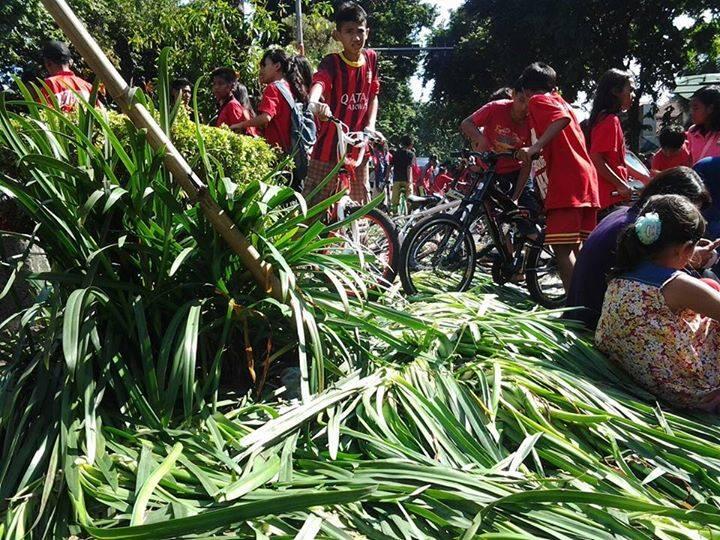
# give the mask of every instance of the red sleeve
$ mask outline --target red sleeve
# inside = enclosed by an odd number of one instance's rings
[[[591,143],[590,152],[603,154],[617,151],[622,145],[622,129],[618,118],[614,115],[607,115],[598,122],[593,128],[591,134]]]
[[[225,125],[231,126],[244,121],[245,119],[245,109],[236,101],[230,101],[223,109],[218,119],[218,126]]]
[[[327,94],[332,88],[332,83],[335,66],[333,55],[327,55],[321,62],[316,73],[313,76],[313,84],[320,84],[323,88],[323,94]]]
[[[268,85],[265,89],[260,103],[257,110],[258,114],[263,113],[268,114],[271,118],[275,117],[278,111],[280,100],[284,99],[280,92],[274,83]]]
[[[377,53],[374,51],[367,51],[372,54],[373,58],[372,65],[373,63],[373,78],[371,84],[370,92],[371,98],[378,95],[380,92],[381,85],[380,83],[379,68],[379,64],[377,58]]]
[[[662,150],[658,150],[653,156],[651,162],[651,169],[658,170],[662,169],[661,156]]]
[[[497,102],[489,102],[474,112],[471,116],[471,120],[475,126],[479,128],[484,127],[489,123],[490,119],[496,110],[498,106]]]
[[[550,124],[558,120],[566,118],[572,120],[573,119],[570,113],[553,95],[545,94],[541,94],[531,97],[529,103],[528,110],[531,122],[531,126],[535,128],[537,137],[539,137],[543,134]],[[558,97],[557,99],[563,99]]]

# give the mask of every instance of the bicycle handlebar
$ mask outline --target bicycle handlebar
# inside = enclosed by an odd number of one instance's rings
[[[341,160],[345,159],[349,146],[361,149],[357,158],[357,162],[362,162],[365,156],[365,152],[369,143],[381,143],[385,142],[384,136],[378,132],[360,131],[350,132],[347,125],[336,117],[331,116],[326,120],[335,124],[338,136],[337,148],[338,158]]]
[[[479,152],[467,150],[463,150],[458,152],[452,152],[451,157],[468,158],[472,157],[488,164],[497,162],[499,158],[504,157],[514,158],[514,152],[497,152],[489,151]]]
[[[386,141],[386,138],[380,132],[375,130],[369,131],[366,130],[353,132],[349,130],[348,126],[338,118],[331,116],[326,120],[335,123],[346,137],[353,141],[360,137],[366,139],[370,142],[377,143],[382,143]],[[358,142],[353,145],[359,146],[362,142]]]
[[[473,157],[482,161],[483,162],[488,164],[497,162],[499,158],[506,157],[517,160],[515,151],[511,152],[497,152],[489,151],[479,152],[468,150],[463,150],[459,152],[452,152],[450,156],[465,158]],[[538,153],[532,157],[533,161],[539,158]]]

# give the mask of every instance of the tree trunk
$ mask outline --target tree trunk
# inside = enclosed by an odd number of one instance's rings
[[[636,97],[628,113],[626,128],[626,143],[630,150],[636,153],[639,153],[640,137],[643,126],[643,119],[641,115],[641,111],[640,102],[643,95],[649,87],[649,83],[645,74],[646,73],[641,64],[638,80],[638,87],[636,93]]]

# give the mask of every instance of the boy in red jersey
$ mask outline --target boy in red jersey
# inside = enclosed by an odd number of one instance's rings
[[[58,41],[49,41],[42,50],[43,63],[49,75],[44,81],[49,89],[54,95],[62,112],[71,112],[77,105],[77,94],[89,101],[92,85],[78,76],[71,70],[72,58],[70,50],[65,43]],[[46,103],[51,103],[47,89],[42,87],[41,92]]]
[[[461,131],[471,142],[473,150],[480,152],[488,150],[498,153],[514,152],[519,149],[530,145],[530,129],[528,119],[528,101],[521,89],[517,88],[511,91],[511,98],[490,101],[463,120],[460,127]],[[522,163],[513,157],[504,156],[498,159],[495,169],[499,176],[497,180],[498,187],[514,200],[534,211],[539,211],[532,183],[528,181],[531,165]]]
[[[569,287],[577,254],[583,241],[595,227],[597,211],[599,206],[597,174],[587,150],[584,135],[572,109],[556,91],[556,72],[545,63],[533,63],[524,70],[518,83],[528,100],[528,111],[533,145],[517,150],[517,157],[527,163],[540,152],[546,164],[547,188],[544,203],[547,217],[545,243],[551,245],[557,259],[558,269],[566,291]]]
[[[375,51],[363,49],[369,33],[367,26],[367,14],[361,7],[353,2],[340,4],[335,13],[336,28],[331,35],[343,45],[343,52],[325,56],[313,78],[313,84],[309,95],[310,109],[322,121],[319,127],[318,138],[309,161],[308,172],[303,192],[306,196],[328,176],[338,163],[336,126],[332,123],[324,121],[332,116],[344,122],[351,131],[374,131],[378,107],[379,80],[377,55]],[[369,172],[367,159],[358,165],[350,189],[350,197],[360,204],[369,200]],[[337,187],[332,179],[313,202],[318,202],[332,195]],[[352,150],[349,158],[356,157],[358,150]]]
[[[651,166],[651,171],[653,175],[668,169],[680,166],[692,167],[692,163],[688,144],[686,138],[686,133],[682,126],[678,125],[670,125],[663,128],[658,135],[661,148],[653,155]]]

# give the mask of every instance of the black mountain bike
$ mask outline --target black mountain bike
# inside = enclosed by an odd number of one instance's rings
[[[560,279],[554,254],[549,246],[544,246],[544,224],[540,216],[528,209],[517,205],[497,186],[498,175],[494,168],[499,157],[513,154],[479,153],[472,152],[467,154],[476,157],[488,165],[486,172],[477,177],[471,189],[454,212],[434,215],[419,222],[409,231],[401,249],[399,272],[405,293],[465,291],[469,288],[479,263],[488,262],[493,280],[499,284],[524,281],[533,299],[543,307],[556,308],[565,305],[565,292]]]

